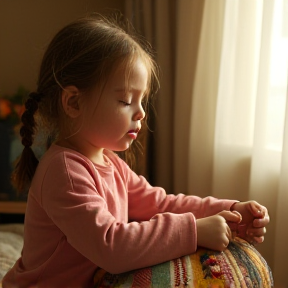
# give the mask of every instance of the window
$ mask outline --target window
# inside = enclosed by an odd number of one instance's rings
[[[266,148],[271,150],[282,151],[283,136],[286,105],[287,98],[288,60],[288,22],[287,18],[288,12],[288,1],[280,0],[275,2],[275,7],[273,19],[271,55],[270,72],[270,88],[268,100],[268,108],[266,122],[267,120],[266,141]]]

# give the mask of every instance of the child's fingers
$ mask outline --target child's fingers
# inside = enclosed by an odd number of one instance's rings
[[[262,237],[255,237],[247,239],[246,240],[251,244],[255,246],[255,245],[260,244],[264,242],[264,236],[260,236]]]
[[[260,244],[264,242],[264,236],[260,236],[262,237],[255,237],[253,238],[254,244],[255,245],[256,244]]]
[[[265,235],[266,233],[266,228],[264,227],[260,228],[249,228],[246,232],[246,234],[250,236],[251,237],[261,237]]]
[[[242,219],[242,217],[240,213],[236,211],[228,211],[224,210],[217,214],[223,217],[226,221],[240,223]]]
[[[239,224],[242,220],[242,216],[238,211],[234,210],[231,212],[235,214],[238,216],[238,220],[237,223]]]
[[[255,201],[252,201],[250,204],[250,210],[252,214],[255,218],[261,218],[265,217],[266,213],[267,215],[267,210],[266,208]]]
[[[268,214],[266,215],[262,218],[257,218],[253,220],[253,227],[258,228],[264,227],[268,225],[270,221],[270,218]]]

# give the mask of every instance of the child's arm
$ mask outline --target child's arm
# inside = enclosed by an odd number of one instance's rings
[[[190,212],[194,215],[196,219],[214,215],[224,210],[230,210],[231,206],[238,201],[230,200],[217,199],[213,197],[207,197],[203,198],[193,195],[175,194],[166,194],[166,191],[160,187],[154,187],[149,184],[145,178],[137,175],[132,171],[127,171],[129,179],[127,182],[127,189],[129,201],[129,219],[139,221],[149,220],[150,218],[159,213],[172,212],[170,213],[180,214]]]

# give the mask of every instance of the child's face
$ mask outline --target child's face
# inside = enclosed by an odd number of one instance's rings
[[[95,148],[100,149],[104,148],[116,151],[123,151],[127,149],[136,138],[141,126],[141,120],[146,116],[142,106],[142,101],[147,88],[148,75],[147,68],[141,60],[137,59],[132,65],[128,80],[125,81],[125,68],[120,66],[115,71],[109,78],[99,99],[99,89],[94,89],[91,93],[90,97],[91,101],[84,117],[86,118],[85,124],[81,130],[79,136],[89,145],[91,149]]]

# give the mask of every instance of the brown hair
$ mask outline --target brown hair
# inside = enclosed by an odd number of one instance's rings
[[[105,17],[98,14],[76,20],[59,31],[52,40],[45,53],[40,68],[36,92],[30,93],[25,105],[26,109],[22,116],[22,125],[20,132],[24,149],[15,168],[12,179],[17,190],[21,192],[28,190],[38,164],[38,160],[31,147],[37,134],[45,128],[45,135],[46,150],[57,137],[59,128],[63,123],[63,114],[60,96],[64,87],[73,85],[83,92],[87,92],[97,85],[104,85],[113,68],[121,63],[126,63],[129,70],[129,62],[140,56],[146,65],[149,73],[148,94],[153,95],[158,87],[157,66],[153,59],[150,45],[143,39],[137,35],[130,24],[118,15],[112,18]],[[126,160],[134,158],[128,150],[124,152]]]

